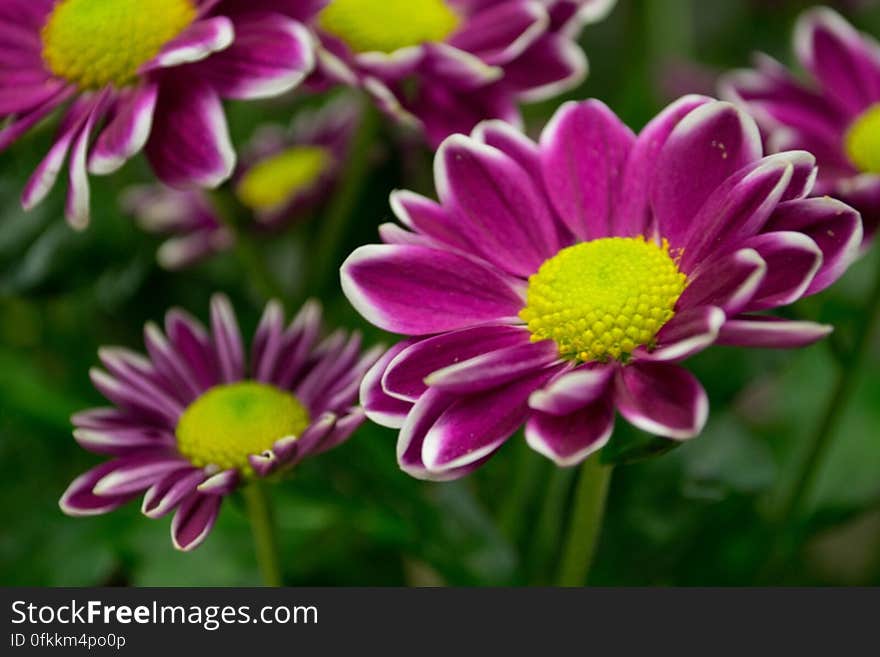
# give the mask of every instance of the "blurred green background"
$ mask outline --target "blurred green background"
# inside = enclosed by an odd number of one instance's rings
[[[144,519],[135,502],[107,516],[69,519],[58,510],[57,500],[72,478],[99,461],[72,441],[69,414],[103,402],[87,378],[99,345],[116,344],[142,350],[142,324],[178,304],[205,320],[210,293],[221,289],[232,297],[249,337],[264,301],[232,253],[179,273],[166,273],[154,263],[158,238],[144,234],[120,210],[116,196],[127,184],[151,181],[144,162],[132,162],[117,177],[93,179],[93,225],[85,234],[73,233],[62,220],[63,184],[44,205],[25,215],[18,204],[20,190],[53,136],[50,123],[0,155],[0,585],[250,585],[260,581],[241,500],[230,499],[207,543],[190,555],[174,551],[169,536],[169,520]],[[613,585],[880,584],[880,336],[874,335],[851,401],[804,512],[784,531],[770,522],[826,402],[837,373],[831,342],[792,352],[714,348],[689,363],[708,389],[713,411],[704,434],[679,449],[616,468],[591,584]],[[399,472],[394,458],[395,432],[366,424],[349,444],[300,466],[293,478],[271,489],[278,517],[285,580],[290,585],[514,585],[549,582],[556,569],[575,472],[558,469],[526,448],[519,434],[484,468],[464,481],[426,485]],[[763,50],[789,63],[793,19],[808,2],[712,0],[621,0],[609,19],[584,31],[583,43],[592,67],[590,78],[567,98],[600,97],[636,129],[672,98],[690,91],[711,93],[717,72],[747,65],[752,50]],[[403,159],[401,142],[387,126],[374,146],[377,159],[346,235],[346,249],[377,240],[376,225],[391,219],[386,194],[396,187],[426,188],[427,153]],[[321,299],[333,324],[364,329],[371,343],[389,339],[364,324],[334,286],[324,290],[311,278],[305,255],[321,224],[321,211],[310,222],[257,245],[295,299],[311,294]],[[878,254],[875,249],[830,290],[791,309],[794,315],[836,324],[836,342],[845,344],[862,314]],[[242,144],[264,121],[285,124],[306,99],[293,98],[265,104],[229,105],[229,115],[236,144]],[[880,36],[880,10],[874,2],[836,3],[858,27]],[[529,130],[535,135],[562,99],[525,108]],[[644,439],[618,421],[617,445],[641,444]],[[768,552],[782,545],[785,557],[768,571]]]

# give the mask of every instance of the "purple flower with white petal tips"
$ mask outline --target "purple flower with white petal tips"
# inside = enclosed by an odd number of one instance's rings
[[[217,516],[223,497],[250,480],[287,470],[306,458],[326,451],[344,442],[363,421],[365,413],[355,405],[360,381],[382,352],[378,347],[362,354],[360,336],[339,330],[320,340],[321,312],[316,302],[308,302],[287,327],[280,303],[270,301],[263,314],[247,359],[237,320],[226,296],[216,295],[211,302],[211,331],[177,308],[167,313],[164,332],[151,322],[144,330],[148,358],[122,348],[104,348],[98,353],[105,368],[91,371],[92,382],[114,406],[85,411],[73,417],[75,439],[87,450],[112,458],[74,479],[60,500],[62,511],[73,516],[104,514],[143,494],[142,513],[154,519],[175,511],[171,528],[174,545],[181,550],[193,550],[206,538]]]
[[[814,80],[809,83],[800,82],[780,63],[765,54],[756,55],[755,70],[737,71],[726,76],[721,83],[721,95],[742,105],[753,114],[765,134],[768,149],[775,152],[793,149],[806,149],[816,156],[820,174],[813,194],[839,198],[861,212],[864,223],[866,244],[872,239],[880,222],[880,45],[873,37],[858,32],[832,9],[822,7],[809,10],[799,18],[794,35],[794,49],[798,59]]]
[[[417,477],[440,480],[461,477],[483,464],[523,423],[528,444],[563,467],[578,463],[610,440],[616,411],[637,428],[677,441],[698,435],[707,419],[708,399],[698,380],[678,363],[714,343],[774,348],[803,347],[827,335],[831,327],[775,317],[764,312],[817,292],[837,280],[856,255],[862,232],[859,214],[839,200],[809,197],[816,171],[814,158],[803,150],[764,156],[757,125],[735,105],[690,95],[668,106],[637,137],[601,101],[569,102],[559,109],[536,144],[504,122],[483,122],[471,135],[447,138],[434,159],[439,203],[407,191],[394,192],[390,203],[405,228],[389,223],[379,228],[384,243],[356,249],[342,266],[342,287],[355,308],[375,326],[409,337],[388,351],[364,378],[360,396],[368,418],[399,430],[398,457],[402,469]]]
[[[288,131],[276,125],[262,127],[242,150],[241,163],[233,177],[233,188],[239,202],[253,213],[256,229],[274,231],[306,217],[313,207],[326,199],[347,156],[358,119],[356,107],[342,97],[317,110],[299,113]],[[159,249],[157,256],[159,263],[167,269],[180,269],[212,255],[228,250],[234,246],[234,237],[217,212],[208,195],[200,190],[178,190],[159,184],[134,186],[123,193],[122,202],[124,209],[134,216],[141,227],[150,232],[169,236]]]
[[[26,185],[21,201],[27,209],[45,199],[69,157],[66,215],[72,226],[83,229],[89,221],[89,174],[111,174],[142,149],[160,180],[175,187],[215,187],[231,175],[235,162],[221,102],[221,98],[248,99],[276,96],[297,86],[314,67],[314,54],[308,30],[279,3],[268,0],[150,0],[0,0],[0,31],[5,37],[0,65],[0,119],[7,123],[0,131],[0,151],[58,108],[65,108],[57,139]]]
[[[383,111],[407,125],[421,128],[433,146],[452,133],[468,133],[480,120],[497,118],[515,123],[520,120],[517,102],[547,99],[577,85],[587,74],[587,61],[576,41],[584,25],[601,20],[610,12],[616,0],[393,0],[314,0],[304,3],[300,18],[311,24],[319,40],[317,70],[311,81],[317,85],[337,83],[362,87]]]

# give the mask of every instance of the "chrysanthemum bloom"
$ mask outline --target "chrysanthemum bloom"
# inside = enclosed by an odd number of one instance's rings
[[[756,70],[738,71],[722,80],[722,94],[735,102],[743,103],[765,132],[768,150],[806,149],[816,156],[819,166],[819,177],[814,193],[818,195],[827,194],[845,201],[860,211],[864,222],[866,241],[873,236],[880,221],[880,46],[871,36],[859,33],[838,14],[829,8],[815,8],[802,15],[797,24],[794,36],[794,50],[800,62],[814,80],[803,83],[771,57],[761,54],[756,57]]]
[[[308,216],[308,212],[329,193],[351,145],[351,138],[358,119],[356,109],[342,98],[319,110],[299,113],[288,132],[278,126],[266,126],[260,129],[250,143],[244,147],[241,164],[234,178],[233,190],[239,202],[252,212],[256,228],[271,231]],[[159,184],[132,187],[122,197],[123,206],[145,230],[170,236],[158,250],[158,263],[169,269],[179,269],[211,255],[228,250],[234,245],[234,236],[217,212],[208,195],[200,190],[178,190]]]
[[[854,257],[862,235],[859,214],[836,199],[808,198],[816,173],[814,157],[804,151],[765,156],[754,120],[730,104],[692,95],[673,103],[636,136],[601,102],[567,103],[556,113],[537,144],[501,122],[482,123],[470,137],[452,136],[441,146],[434,164],[440,203],[403,191],[392,195],[392,208],[408,230],[389,223],[380,228],[385,244],[359,247],[342,266],[342,285],[349,300],[373,325],[411,337],[392,348],[365,377],[360,397],[369,418],[400,430],[398,453],[401,468],[418,477],[441,479],[461,477],[487,460],[524,423],[527,443],[560,465],[573,465],[603,446],[611,435],[616,411],[639,429],[677,441],[699,434],[707,418],[707,396],[698,381],[678,363],[714,343],[777,348],[805,346],[827,335],[831,327],[773,317],[764,312],[821,290],[838,278]]]
[[[335,447],[348,438],[363,421],[363,410],[355,405],[360,379],[378,356],[377,349],[361,355],[360,335],[337,331],[320,341],[321,313],[316,303],[308,302],[287,328],[281,306],[273,301],[267,305],[247,359],[236,319],[228,299],[218,294],[211,302],[211,333],[197,321],[176,308],[167,314],[164,333],[153,323],[144,328],[148,358],[121,348],[104,348],[98,353],[105,368],[91,371],[92,382],[114,407],[89,410],[74,416],[75,436],[81,447],[112,458],[75,479],[59,501],[63,511],[74,516],[104,514],[144,493],[142,513],[154,519],[176,510],[171,527],[173,545],[182,550],[194,549],[203,541],[213,525],[224,497],[240,485],[292,467],[303,459]]]
[[[587,72],[587,61],[576,41],[584,25],[602,19],[614,5],[614,0],[314,0],[304,3],[300,19],[311,23],[320,41],[316,79],[363,87],[385,112],[407,124],[421,128],[433,146],[452,133],[470,131],[480,120],[494,118],[515,122],[519,121],[518,102],[543,100],[578,84]]]
[[[278,95],[296,86],[313,68],[314,57],[308,30],[270,0],[0,0],[0,33],[4,34],[0,55],[0,121],[7,120],[0,134],[0,151],[60,106],[65,108],[56,141],[27,184],[21,200],[27,209],[40,202],[49,192],[69,155],[66,217],[76,227],[87,225],[89,213],[88,174],[110,174],[143,148],[159,179],[174,187],[215,186],[230,176],[235,162],[220,98],[250,99]]]

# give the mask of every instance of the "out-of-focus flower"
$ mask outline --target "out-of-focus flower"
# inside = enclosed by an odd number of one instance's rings
[[[273,230],[308,216],[308,212],[327,197],[347,156],[358,119],[356,108],[341,98],[319,109],[300,112],[288,130],[275,126],[263,126],[244,149],[239,168],[233,177],[233,188],[238,201],[252,212],[258,229]],[[208,195],[200,190],[178,190],[159,184],[130,187],[122,196],[123,208],[135,217],[141,227],[147,231],[170,236],[160,248],[157,256],[160,264],[167,269],[179,269],[211,255],[230,249],[234,244],[234,236],[217,212]]]
[[[174,187],[214,187],[229,177],[236,162],[220,98],[250,99],[274,96],[294,88],[315,66],[309,31],[278,3],[267,0],[41,0],[0,0],[0,30],[5,37],[0,56],[0,120],[7,120],[0,133],[0,151],[58,108],[65,108],[56,141],[25,187],[21,201],[27,209],[40,202],[51,190],[68,157],[69,182],[65,215],[74,227],[83,228],[89,220],[89,173],[100,175],[112,173],[143,148],[159,179]]]
[[[363,421],[363,410],[355,405],[360,379],[380,354],[375,348],[362,356],[360,335],[337,331],[320,341],[321,313],[318,304],[309,301],[287,328],[278,302],[268,303],[247,357],[235,315],[227,298],[218,294],[211,302],[211,333],[197,321],[176,308],[167,314],[164,333],[153,323],[144,328],[148,358],[122,348],[102,348],[98,354],[107,371],[95,368],[91,373],[92,382],[114,406],[86,411],[74,416],[75,436],[81,447],[112,458],[75,479],[60,500],[61,509],[71,515],[94,515],[108,512],[144,493],[142,513],[154,519],[175,511],[171,528],[174,545],[181,550],[192,550],[204,540],[213,525],[224,497],[248,481],[290,468],[306,458],[328,450],[344,442]]]
[[[880,46],[871,36],[859,33],[837,13],[827,8],[814,8],[799,17],[794,36],[794,49],[799,61],[814,79],[811,83],[800,82],[780,63],[765,54],[756,55],[755,69],[731,73],[722,80],[721,92],[725,97],[742,104],[752,113],[765,133],[767,146],[770,151],[781,151],[795,148],[808,150],[815,155],[819,164],[819,175],[814,194],[827,194],[843,200],[862,212],[866,241],[872,238],[880,221]]]
[[[814,156],[802,151],[764,156],[757,124],[734,105],[690,95],[669,106],[636,136],[600,101],[563,104],[536,144],[503,122],[481,123],[472,135],[447,138],[435,158],[435,176],[440,203],[403,191],[392,194],[391,205],[406,229],[387,223],[380,228],[384,244],[360,247],[342,267],[342,287],[355,308],[375,326],[410,337],[387,352],[365,378],[360,397],[369,418],[399,430],[398,456],[401,467],[418,478],[445,479],[462,476],[485,462],[524,423],[527,443],[562,466],[575,464],[603,446],[611,435],[616,411],[639,429],[679,441],[699,434],[708,416],[707,396],[697,379],[677,363],[714,344],[780,348],[805,346],[829,334],[830,326],[780,319],[764,312],[820,291],[839,277],[856,255],[862,232],[859,214],[836,199],[808,198],[816,173]]]
[[[470,131],[481,119],[498,118],[513,122],[519,121],[518,102],[546,99],[578,84],[587,72],[587,61],[576,41],[584,25],[602,19],[614,6],[614,0],[314,0],[304,3],[300,19],[311,23],[320,41],[316,82],[334,82],[363,87],[385,112],[405,123],[422,129],[433,146],[452,133]]]

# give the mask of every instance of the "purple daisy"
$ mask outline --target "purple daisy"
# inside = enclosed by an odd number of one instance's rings
[[[873,37],[858,32],[835,11],[825,7],[809,10],[799,18],[794,35],[794,50],[801,64],[814,79],[810,82],[800,82],[780,63],[765,54],[756,55],[756,70],[737,71],[723,78],[721,88],[724,96],[745,106],[754,116],[765,133],[768,149],[775,152],[793,149],[806,149],[815,155],[820,168],[815,195],[827,194],[841,199],[860,211],[864,220],[866,241],[871,239],[880,223],[880,47]]]
[[[315,82],[333,82],[363,87],[384,111],[404,123],[422,129],[433,146],[452,133],[470,131],[481,119],[498,118],[514,123],[519,121],[518,102],[547,99],[577,85],[587,73],[587,61],[576,41],[584,25],[602,19],[612,8],[615,0],[393,0],[313,0],[303,3],[298,19],[311,24],[320,41]]]
[[[170,529],[175,547],[191,551],[206,538],[218,514],[224,496],[251,480],[289,469],[307,457],[327,451],[345,441],[364,420],[363,410],[355,405],[361,378],[381,354],[377,347],[362,355],[360,335],[338,330],[321,341],[321,310],[316,302],[308,302],[286,328],[282,307],[277,301],[267,304],[247,359],[237,320],[226,296],[216,295],[211,302],[211,332],[181,310],[167,312],[164,333],[152,323],[144,327],[148,358],[122,348],[104,348],[98,353],[106,370],[92,369],[91,380],[114,407],[87,410],[74,416],[74,437],[87,450],[113,458],[74,479],[60,500],[62,511],[73,516],[104,514],[144,493],[142,513],[154,519],[176,510]]]
[[[276,126],[263,126],[243,149],[241,163],[233,177],[233,190],[239,202],[253,214],[257,228],[272,231],[308,216],[308,212],[326,198],[347,156],[358,119],[356,108],[345,98],[340,98],[321,109],[299,113],[288,131]],[[180,190],[159,184],[132,187],[123,194],[122,205],[146,231],[169,236],[157,253],[159,264],[168,269],[179,269],[234,246],[234,236],[217,212],[208,195],[200,190]]]
[[[308,30],[275,2],[266,0],[37,0],[0,0],[0,34],[4,35],[0,56],[0,121],[7,119],[0,133],[0,151],[58,108],[65,107],[56,141],[27,184],[21,201],[29,209],[48,195],[69,155],[69,182],[65,214],[74,227],[83,228],[89,220],[89,190],[87,173],[102,175],[114,172],[143,148],[158,178],[173,187],[215,187],[231,175],[236,158],[227,130],[221,98],[251,99],[278,95],[296,86],[313,69],[314,57]]]
[[[364,379],[360,398],[370,419],[400,430],[397,455],[402,469],[419,478],[446,479],[463,476],[485,462],[524,423],[528,445],[563,466],[573,465],[602,447],[611,437],[616,411],[637,428],[677,441],[700,434],[708,415],[707,395],[695,377],[677,363],[714,344],[780,348],[806,346],[829,334],[830,326],[778,318],[764,312],[822,290],[840,276],[856,255],[863,231],[857,211],[830,198],[808,198],[816,173],[814,156],[799,150],[764,157],[757,124],[733,104],[691,95],[671,104],[636,137],[601,101],[570,102],[559,108],[537,144],[503,122],[484,122],[469,136],[448,137],[434,159],[439,203],[404,190],[393,194],[390,203],[405,229],[390,223],[379,228],[384,243],[356,249],[342,267],[342,288],[362,316],[382,329],[410,337],[386,352]]]

